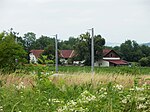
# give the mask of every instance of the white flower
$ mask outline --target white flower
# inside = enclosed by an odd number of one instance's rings
[[[127,103],[127,99],[123,99],[122,102],[122,103],[126,104]]]
[[[140,105],[136,108],[139,109],[143,109],[148,107],[142,104],[138,104]]]
[[[106,96],[103,94],[99,96],[101,97],[99,98],[104,98]]]
[[[124,88],[122,85],[118,85],[118,83],[115,87],[116,89],[121,90]]]
[[[128,90],[133,91],[134,91],[134,88],[131,88]]]
[[[138,97],[139,102],[140,101],[143,101],[147,98],[143,97]]]
[[[18,90],[26,88],[25,87],[23,82],[21,82],[18,84],[19,85],[15,87],[18,89]]]
[[[143,88],[136,87],[135,89],[138,91],[143,91],[145,89]]]
[[[50,99],[48,100],[49,102],[52,101],[54,103],[62,103],[64,102],[58,99]]]
[[[0,112],[3,111],[3,107],[1,105],[0,108]]]
[[[106,88],[103,88],[103,87],[99,90],[102,91],[106,91]]]
[[[107,95],[107,92],[102,93],[105,95]]]

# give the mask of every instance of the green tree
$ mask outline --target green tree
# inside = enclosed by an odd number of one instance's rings
[[[127,41],[124,42],[126,43],[122,43],[120,47],[120,51],[122,55],[123,58],[128,61],[133,62],[138,62],[140,58],[141,59],[143,56],[143,54],[140,47],[138,43],[136,43],[136,41],[127,40]]]
[[[36,40],[36,34],[32,32],[27,32],[29,33],[24,34],[23,39],[24,43],[23,41],[24,45],[24,46],[27,52],[28,52],[33,49],[34,49],[35,44]]]
[[[0,35],[0,64],[1,62],[0,67],[2,69],[8,70],[9,73],[9,71],[13,71],[17,68],[16,67],[19,63],[23,63],[25,61],[26,53],[21,45],[17,43],[16,38],[17,36],[11,32],[2,32]]]
[[[60,50],[73,50],[75,46],[76,41],[77,43],[77,38],[71,37],[68,38],[70,39],[63,41],[59,42],[58,45]]]
[[[77,55],[77,59],[80,60],[85,60],[85,65],[90,65],[91,63],[91,41],[90,34],[88,33],[84,33],[86,34],[81,34],[79,38],[77,38],[77,43],[75,44],[75,48]],[[94,55],[95,55],[94,57],[95,61],[96,61],[102,58],[102,53],[103,47],[105,44],[105,39],[100,36],[102,35],[98,35],[94,37]]]
[[[145,45],[141,45],[141,50],[143,54],[144,57],[146,57],[150,56],[150,47]]]
[[[43,55],[46,55],[47,57],[47,59],[52,60],[54,60],[55,54],[55,49],[53,45],[50,45],[44,49]]]
[[[43,34],[38,40],[37,38],[35,45],[35,49],[44,49],[48,47],[49,46],[54,46],[55,42],[55,38],[51,38],[47,36],[43,36]]]

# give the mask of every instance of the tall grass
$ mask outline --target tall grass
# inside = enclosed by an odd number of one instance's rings
[[[18,84],[14,85],[7,86],[3,85],[0,88],[0,111],[9,112],[76,112],[132,112],[150,112],[150,85],[146,82],[149,76],[139,76],[135,78],[135,76],[120,75],[118,76],[113,74],[109,74],[105,75],[103,74],[99,75],[95,74],[94,80],[91,81],[91,74],[85,73],[81,74],[65,75],[55,77],[46,75],[39,72],[34,78],[34,85],[30,87],[23,82],[19,82]],[[15,75],[17,76],[11,77],[14,79],[19,76]],[[26,80],[25,77],[19,80]],[[5,76],[0,78],[10,78]],[[131,83],[127,82],[131,80]],[[141,79],[143,81],[141,84]]]
[[[95,73],[99,74],[102,73],[107,73],[122,74],[140,75],[150,75],[150,68],[148,67],[130,67],[124,66],[126,67],[95,67]],[[82,66],[84,67],[78,66],[59,66],[59,73],[76,73],[78,72],[83,73],[87,73],[91,72],[91,67],[89,66]],[[53,66],[43,66],[39,65],[35,66],[33,65],[29,65],[31,66],[26,66],[21,70],[24,70],[28,72],[29,71],[37,71],[39,70],[48,72],[50,71],[54,71],[55,73],[55,67]]]

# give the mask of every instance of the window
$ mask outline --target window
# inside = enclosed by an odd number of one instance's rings
[[[113,54],[110,54],[111,57],[113,57]]]

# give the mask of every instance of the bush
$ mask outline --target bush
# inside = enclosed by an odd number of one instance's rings
[[[140,65],[143,66],[150,66],[150,56],[148,57],[144,57],[139,60]]]
[[[19,66],[17,65],[25,62],[26,53],[22,46],[18,43],[15,42],[17,41],[15,41],[17,37],[11,33],[4,33],[0,34],[0,70],[1,68],[3,72],[11,72],[15,71],[17,66]]]

